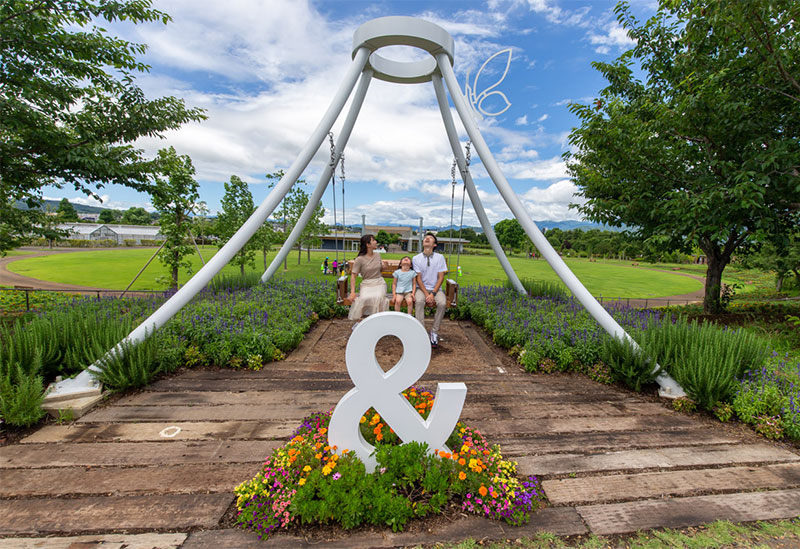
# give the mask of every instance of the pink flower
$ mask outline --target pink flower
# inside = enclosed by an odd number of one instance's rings
[[[338,472],[337,472],[332,475],[333,480],[339,480],[337,479],[341,478],[341,474]]]

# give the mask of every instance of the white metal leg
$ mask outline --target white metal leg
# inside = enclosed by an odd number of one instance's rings
[[[327,135],[344,106],[354,87],[369,57],[370,52],[368,48],[362,47],[357,50],[353,57],[353,61],[341,85],[320,122],[293,163],[280,181],[243,225],[207,264],[196,273],[185,285],[135,329],[109,353],[122,353],[122,343],[142,341],[162,326],[207,285],[210,281],[250,239],[265,221],[305,169]],[[79,394],[86,391],[87,387],[95,388],[97,384],[93,374],[102,371],[103,360],[102,358],[82,372],[75,378],[65,380],[55,385],[47,396],[62,398],[67,394]]]
[[[487,171],[510,209],[538,250],[573,294],[605,330],[611,335],[628,340],[638,349],[637,344],[589,292],[567,266],[538,228],[505,178],[472,118],[446,54],[436,54],[438,66],[443,76],[457,111]],[[656,379],[660,386],[662,395],[674,398],[685,396],[685,392],[675,380],[664,372]]]
[[[433,73],[432,80],[445,128],[463,180],[471,202],[485,234],[497,258],[511,283],[519,293],[526,295],[526,291],[512,267],[497,238],[490,223],[480,200],[465,159],[459,140],[447,99],[441,76]]]
[[[331,173],[345,148],[361,108],[374,72],[367,67],[363,72],[351,104],[350,109],[343,125],[338,141],[335,145],[334,159],[334,166],[328,164],[323,171],[317,184],[303,212],[276,256],[262,276],[261,280],[263,284],[270,280],[295,244],[311,218],[325,191],[331,178]]]

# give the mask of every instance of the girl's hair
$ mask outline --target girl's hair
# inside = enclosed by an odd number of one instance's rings
[[[361,237],[360,242],[360,248],[358,256],[365,255],[367,252],[367,246],[370,241],[374,239],[374,236],[370,234],[366,234]]]
[[[400,259],[399,263],[399,267],[402,267],[403,261],[403,260],[408,259],[409,259],[409,261],[412,265],[413,268],[413,262],[410,256],[404,256]]]

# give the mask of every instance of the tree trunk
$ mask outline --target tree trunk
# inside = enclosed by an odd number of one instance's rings
[[[726,243],[724,249],[720,249],[720,245],[705,238],[700,238],[700,247],[705,252],[707,260],[707,268],[705,284],[705,294],[703,304],[703,309],[705,314],[718,314],[724,311],[724,305],[721,300],[722,281],[721,280],[724,269],[730,261],[732,251],[736,248],[737,242],[737,238],[733,234]]]
[[[263,261],[265,272],[268,267],[267,262],[267,252],[266,248],[262,248]]]
[[[301,259],[302,245],[301,243],[298,243],[298,267],[301,263]]]
[[[310,251],[311,247],[310,244],[307,248],[307,262],[310,262],[311,258],[310,255]]]
[[[171,272],[172,282],[172,288],[178,288],[178,264],[179,258],[177,257],[177,253],[173,253],[173,264]]]

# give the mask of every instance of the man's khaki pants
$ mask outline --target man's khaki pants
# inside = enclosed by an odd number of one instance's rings
[[[446,297],[443,291],[440,289],[435,295],[436,310],[433,324],[432,331],[438,333],[440,325],[446,311]],[[415,295],[415,314],[418,321],[424,325],[425,305],[425,294],[419,289],[417,289]]]

